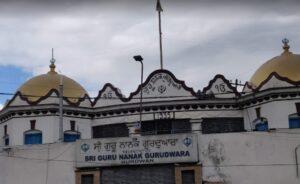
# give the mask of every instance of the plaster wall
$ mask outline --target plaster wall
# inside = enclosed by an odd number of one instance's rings
[[[251,122],[252,122],[257,118],[256,115],[255,109],[259,107],[261,108],[261,117],[267,118],[268,120],[269,128],[289,128],[289,115],[293,114],[297,112],[296,109],[295,103],[299,103],[300,101],[300,100],[277,100],[279,101],[274,101],[263,104],[257,105],[243,110],[243,114],[245,122],[246,127],[250,130],[251,128]]]
[[[10,145],[20,145],[24,144],[24,132],[28,130],[30,130],[30,120],[36,120],[36,124],[35,128],[38,130],[42,131],[42,139],[43,143],[55,142],[53,135],[54,127],[55,117],[51,116],[46,116],[42,117],[29,117],[15,118],[11,119],[6,122],[1,124],[1,128],[3,131],[3,126],[7,124],[7,132],[9,136],[9,139]]]
[[[199,156],[203,166],[203,179],[207,181],[220,181],[232,184],[254,184],[258,183],[269,184],[278,184],[287,183],[296,184],[300,182],[300,179],[296,177],[296,173],[295,156],[294,151],[296,146],[300,145],[300,135],[296,134],[277,132],[272,133],[264,132],[246,132],[242,133],[212,134],[203,134],[198,136],[199,140]]]
[[[175,112],[175,115],[174,115],[176,119],[199,119],[207,117],[243,117],[242,111],[236,110],[203,110],[201,111],[188,111],[180,112],[182,111]],[[120,116],[97,119],[92,120],[92,126],[119,123],[127,123],[138,122],[139,120],[139,113],[138,113],[134,115],[132,115]],[[154,120],[154,114],[159,113],[159,111],[154,112],[144,113],[143,112],[142,119],[143,121],[152,120]],[[172,113],[174,112],[170,111],[168,112]],[[168,111],[163,111],[166,112]]]
[[[281,183],[297,184],[300,180],[296,176],[296,171],[294,149],[299,144],[300,138],[300,134],[257,132],[246,132],[242,133],[210,134],[198,134],[199,157],[203,167],[203,179],[207,181],[220,181],[229,184],[256,184],[260,183],[267,184],[283,184]],[[17,183],[24,184],[39,184],[43,183],[52,184],[56,184],[60,183],[67,184],[75,184],[74,166],[75,152],[75,143],[56,143],[30,146],[27,145],[14,147],[8,152],[0,150],[0,184],[13,184]]]
[[[36,129],[42,131],[42,138],[43,144],[57,142],[59,138],[59,116],[44,116],[42,117],[31,117],[13,118],[4,123],[0,125],[1,132],[0,136],[3,137],[4,133],[3,129],[4,125],[7,125],[7,131],[9,138],[10,146],[20,145],[24,145],[24,132],[30,129],[30,120],[36,120]],[[76,123],[76,128],[81,134],[81,139],[86,139],[91,138],[90,119],[76,118],[64,117],[63,131],[70,130],[70,120],[74,120]],[[4,145],[4,140],[2,140],[1,145]]]
[[[57,143],[53,144],[17,146],[14,147],[8,152],[0,150],[0,183],[3,184],[75,184],[74,161],[75,154],[74,149],[75,144],[71,143]]]
[[[70,130],[71,129],[70,125],[70,121],[73,120],[76,122],[76,126],[75,129],[81,133],[81,139],[90,139],[91,137],[91,119],[76,118],[72,117],[64,117],[64,123],[63,127],[64,131]],[[59,118],[57,116],[57,122],[59,122]],[[57,135],[58,137],[58,131],[56,131]],[[56,125],[59,126],[59,123]]]

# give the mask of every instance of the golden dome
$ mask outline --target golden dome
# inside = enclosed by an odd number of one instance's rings
[[[255,87],[259,86],[263,81],[267,79],[272,72],[275,72],[282,77],[285,77],[293,81],[300,81],[300,55],[291,53],[289,50],[288,40],[284,39],[283,41],[284,45],[283,47],[284,51],[280,56],[277,56],[271,59],[262,65],[254,74],[251,78],[250,80],[251,84]]]
[[[86,95],[87,93],[85,90],[80,84],[73,80],[63,75],[59,74],[55,71],[54,59],[51,60],[50,70],[47,74],[43,74],[32,78],[23,84],[18,90],[21,94],[26,96],[27,99],[31,102],[36,102],[42,97],[48,94],[51,89],[55,89],[59,92],[59,87],[61,79],[62,79],[63,89],[63,96],[68,98],[69,102],[75,103],[79,101],[79,98],[84,97],[85,93]]]

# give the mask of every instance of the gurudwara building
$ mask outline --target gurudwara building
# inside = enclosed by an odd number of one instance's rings
[[[286,183],[293,184],[300,183],[299,159],[300,155],[300,56],[291,52],[285,39],[282,53],[263,64],[252,76],[241,91],[221,74],[216,75],[202,90],[194,90],[167,70],[156,70],[151,73],[137,90],[126,97],[114,86],[108,83],[100,90],[97,99],[91,99],[85,89],[77,82],[55,71],[55,64],[53,59],[48,73],[34,77],[23,84],[0,112],[0,137],[2,138],[0,150],[0,184],[40,184],[44,183],[49,184],[200,184],[204,183],[225,184],[279,184]],[[143,97],[140,104],[141,92]]]

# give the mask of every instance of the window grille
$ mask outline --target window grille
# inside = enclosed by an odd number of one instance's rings
[[[202,123],[201,124],[202,128],[202,132],[203,134],[216,133],[236,132],[241,132],[245,131],[244,127],[244,123],[243,118],[231,118],[225,117],[223,118],[204,118]]]
[[[126,125],[126,124],[122,123],[124,124],[116,124],[106,125],[96,126],[92,127],[93,137],[94,138],[99,138],[116,137],[128,137],[129,135],[129,131]]]
[[[142,122],[141,127],[141,131],[142,135],[150,135],[167,134],[184,133],[191,132],[191,124],[188,119],[174,119],[168,120],[170,119],[164,119],[164,120],[144,121]]]

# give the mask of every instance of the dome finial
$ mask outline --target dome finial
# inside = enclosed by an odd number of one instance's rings
[[[289,40],[286,38],[285,37],[282,41],[282,42],[284,45],[283,46],[283,50],[284,48],[285,52],[288,52],[290,47],[289,44],[288,46]]]
[[[56,60],[54,58],[54,50],[52,47],[52,57],[50,61],[50,63],[51,63],[49,67],[50,67],[50,72],[55,72],[55,66],[56,68],[55,63]]]

